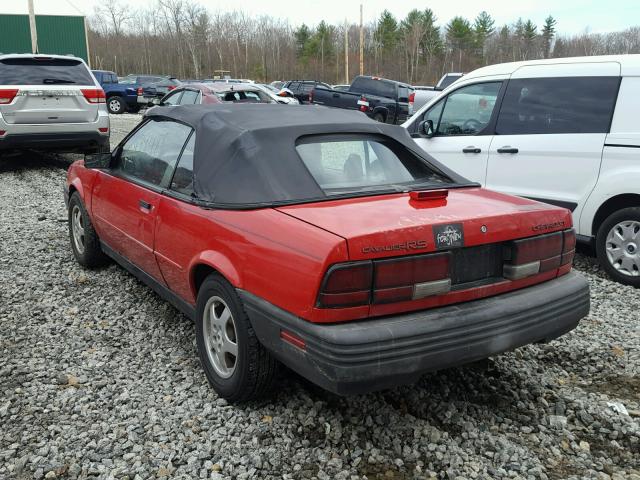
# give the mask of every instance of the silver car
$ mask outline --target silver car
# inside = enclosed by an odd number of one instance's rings
[[[75,151],[89,153],[109,150],[110,126],[104,92],[82,59],[70,56],[18,54],[0,55],[0,151],[28,148],[37,148],[59,151]]]

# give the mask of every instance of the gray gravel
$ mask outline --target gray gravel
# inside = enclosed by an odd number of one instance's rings
[[[529,346],[478,364],[427,375],[418,384],[365,396],[337,397],[312,386],[290,373],[282,373],[276,393],[270,399],[236,408],[219,399],[209,387],[197,360],[193,324],[127,273],[113,265],[99,271],[85,271],[75,263],[69,246],[62,189],[69,158],[34,154],[0,159],[0,445],[0,478],[238,478],[397,479],[430,478],[595,479],[640,480],[640,292],[607,280],[592,258],[578,255],[575,267],[586,275],[592,287],[592,312],[573,333],[546,345]],[[127,114],[111,119],[115,138],[124,135],[141,117]]]

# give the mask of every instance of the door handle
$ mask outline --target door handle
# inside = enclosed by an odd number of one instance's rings
[[[517,154],[519,152],[518,148],[516,148],[508,146],[503,146],[505,147],[498,148],[497,151],[499,153],[513,154]]]
[[[338,93],[334,93],[333,96],[334,98],[338,98],[340,95]]]
[[[464,148],[463,148],[462,152],[465,153],[474,153],[476,154],[481,153],[481,149],[474,146],[469,146]]]
[[[149,211],[151,211],[153,207],[153,205],[143,200],[139,200],[139,206],[143,209]]]

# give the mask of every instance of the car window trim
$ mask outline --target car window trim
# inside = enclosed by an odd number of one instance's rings
[[[171,188],[172,183],[177,170],[177,167],[179,164],[185,149],[191,139],[191,137],[195,135],[195,129],[192,127],[190,132],[185,141],[175,163],[168,185],[166,186],[166,190],[173,192],[180,193],[175,190]],[[194,161],[195,159],[195,143],[194,145]],[[193,176],[193,168],[192,170],[192,178]],[[182,194],[184,196],[188,196],[183,194]],[[193,193],[192,196],[193,198]]]
[[[488,136],[494,135],[495,128],[495,124],[497,120],[497,114],[502,103],[502,99],[506,91],[506,84],[509,82],[504,79],[493,79],[474,83],[470,83],[463,85],[447,94],[444,100],[445,102],[439,116],[437,126],[434,126],[434,134],[432,138],[463,137]],[[489,121],[482,130],[472,135],[466,134],[442,135],[437,133],[441,120],[441,118],[446,108],[449,97],[462,89],[467,87],[485,84],[489,84],[490,83],[499,83],[501,84],[496,97],[496,101]],[[437,101],[434,106],[438,103]]]

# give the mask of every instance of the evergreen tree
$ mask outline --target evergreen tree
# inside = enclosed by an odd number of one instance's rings
[[[477,50],[480,54],[484,55],[484,48],[486,40],[495,30],[494,26],[495,22],[491,16],[486,11],[482,11],[476,18],[473,25]]]
[[[306,51],[308,43],[311,37],[311,31],[304,23],[294,32],[294,36],[296,45],[296,56],[299,58],[304,58]]]
[[[388,10],[384,10],[377,22],[374,34],[374,38],[382,52],[386,54],[393,51],[398,44],[399,36],[399,29],[397,20]]]
[[[550,15],[545,19],[545,23],[542,30],[542,36],[544,43],[544,58],[549,58],[550,53],[551,49],[551,45],[556,31],[555,27],[558,22]]]
[[[448,23],[445,29],[447,42],[454,53],[458,52],[458,69],[462,70],[462,59],[463,53],[469,49],[473,44],[474,34],[470,22],[466,19],[457,15]]]

